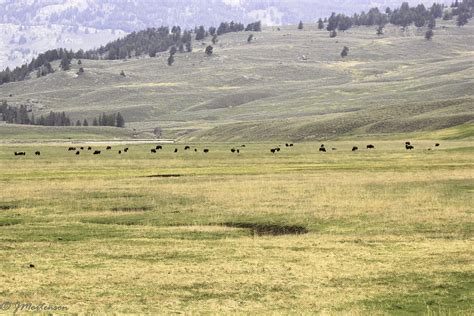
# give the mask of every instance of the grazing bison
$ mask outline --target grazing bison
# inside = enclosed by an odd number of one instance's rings
[[[319,150],[321,152],[326,152],[326,151],[325,147],[320,147]]]
[[[128,152],[129,148],[125,148],[124,151],[126,154]]]
[[[74,147],[70,147],[69,146],[68,151],[76,151],[76,148]]]
[[[40,151],[36,151],[35,154],[36,156],[40,156],[41,155]]]
[[[164,148],[160,145],[158,145],[158,147],[157,145],[155,149],[157,150],[161,150]]]
[[[175,148],[174,153],[177,153],[178,152],[178,148]]]
[[[151,149],[150,152],[152,153],[156,153],[157,152],[156,149]]]
[[[276,151],[275,147],[274,149],[273,147],[270,151],[272,151],[270,152],[274,154]]]
[[[185,146],[184,150],[190,150],[190,146]]]
[[[121,149],[120,151],[119,149],[118,154],[121,155],[122,153]]]
[[[100,155],[101,153],[101,151],[97,150],[95,151],[94,151],[93,155]]]
[[[235,153],[236,151],[235,147],[234,149],[233,147],[231,150],[232,153]]]
[[[375,146],[371,144],[369,144],[368,146],[367,144],[367,149],[375,149]]]
[[[293,147],[295,145],[292,143],[290,143],[290,147]]]
[[[278,153],[281,149],[278,147],[274,149],[277,151]]]
[[[84,150],[84,147],[80,147],[81,150]]]
[[[357,146],[353,146],[352,151],[354,152],[358,150],[358,147]]]
[[[240,146],[244,148],[247,146],[244,144],[242,145]]]
[[[76,155],[80,155],[80,151],[76,151]]]
[[[435,147],[439,147],[440,145],[441,144],[437,143],[436,142]]]
[[[236,152],[238,153],[236,154],[240,154],[240,150],[238,148]]]
[[[92,147],[88,147],[87,150],[90,150],[88,151],[92,150]]]
[[[407,141],[406,143],[405,141],[405,145],[411,145],[411,142]]]
[[[107,150],[112,150],[112,147],[111,146],[107,146],[106,149]]]
[[[332,148],[333,151],[336,151],[338,149],[336,148]]]
[[[198,152],[198,149],[196,148],[195,147],[194,152]]]
[[[406,150],[413,150],[414,148],[415,147],[411,145],[407,145],[405,146]]]
[[[204,149],[203,152],[205,153],[209,153],[209,149]]]
[[[14,155],[17,156],[26,156],[26,152],[14,152]]]

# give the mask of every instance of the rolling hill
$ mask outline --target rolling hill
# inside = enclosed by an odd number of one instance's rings
[[[248,32],[226,34],[220,37],[211,57],[204,55],[204,48],[211,43],[209,38],[202,42],[193,41],[193,53],[177,53],[173,67],[167,65],[168,54],[160,54],[154,58],[144,57],[118,61],[82,60],[84,74],[77,76],[79,66],[75,60],[70,71],[59,71],[45,77],[0,86],[0,99],[6,99],[12,106],[31,102],[36,116],[52,111],[66,111],[74,120],[94,117],[103,112],[121,112],[127,120],[127,126],[139,133],[161,129],[164,137],[199,141],[260,140],[292,140],[297,141],[370,135],[385,135],[407,133],[424,133],[448,129],[470,130],[474,118],[474,27],[472,23],[460,28],[455,26],[453,21],[438,21],[432,41],[424,40],[425,28],[410,27],[404,33],[396,26],[387,26],[384,35],[377,36],[374,28],[355,27],[345,32],[340,32],[336,38],[329,38],[328,33],[308,24],[303,30],[297,30],[295,26],[267,27],[260,33],[254,33],[256,38],[251,44],[247,43]],[[341,58],[340,52],[344,46],[349,47],[349,57]],[[126,77],[119,75],[123,69]]]

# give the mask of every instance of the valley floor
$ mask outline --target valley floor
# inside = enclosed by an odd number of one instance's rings
[[[433,141],[414,141],[415,150],[406,152],[403,140],[366,141],[352,140],[326,143],[327,153],[319,153],[320,143],[298,143],[288,148],[283,144],[190,144],[167,145],[156,154],[150,153],[151,145],[131,145],[128,153],[119,155],[124,146],[114,145],[108,152],[103,145],[92,145],[103,153],[94,157],[87,149],[77,156],[63,145],[0,145],[0,302],[18,302],[67,306],[69,312],[165,313],[190,312],[360,313],[418,314],[427,313],[473,314],[474,310],[473,192],[474,148],[472,141],[444,141],[435,149]],[[14,157],[13,151],[26,151],[26,157]],[[277,145],[282,145],[280,153],[269,153]],[[376,150],[364,149],[369,142],[375,144]],[[240,154],[230,153],[232,146],[240,150]],[[355,144],[360,151],[350,152]]]

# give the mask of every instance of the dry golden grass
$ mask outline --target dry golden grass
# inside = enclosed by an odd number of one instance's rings
[[[44,147],[42,157],[15,158],[10,152],[20,147],[0,146],[0,301],[45,303],[69,306],[69,312],[166,313],[288,313],[415,314],[430,313],[472,314],[473,310],[473,202],[474,148],[469,141],[445,142],[438,150],[424,150],[432,141],[420,142],[415,152],[405,152],[400,141],[379,141],[375,151],[349,152],[353,142],[326,144],[339,149],[325,154],[317,153],[318,144],[299,144],[276,155],[269,153],[270,144],[247,144],[239,156],[230,154],[230,144],[194,145],[212,149],[210,154],[187,152],[171,153],[175,146],[168,145],[156,156],[149,154],[149,146],[133,146],[127,157],[108,152],[98,158],[87,155],[76,157],[60,146]],[[226,227],[224,223],[245,223],[255,225],[298,225],[309,229],[305,235],[257,235],[246,229]],[[180,178],[149,178],[159,174],[179,174]]]

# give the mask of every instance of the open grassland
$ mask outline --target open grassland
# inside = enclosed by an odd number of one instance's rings
[[[4,125],[0,125],[0,142],[16,142],[33,141],[72,140],[76,141],[93,140],[130,139],[137,135],[130,130],[121,128],[101,127],[59,127],[31,126],[6,124]]]
[[[474,148],[472,141],[460,140],[443,141],[440,148],[433,148],[434,141],[414,141],[415,151],[404,150],[404,140],[373,140],[376,150],[365,150],[366,141],[352,140],[326,143],[329,153],[318,153],[319,143],[296,144],[273,155],[268,150],[278,144],[247,143],[239,155],[230,153],[229,149],[240,144],[190,144],[191,151],[183,151],[184,145],[164,145],[164,150],[155,155],[150,153],[150,145],[132,146],[127,154],[119,156],[116,147],[96,157],[84,151],[79,157],[62,146],[0,146],[0,300],[68,305],[70,312],[130,312],[134,313],[215,312],[255,312],[300,313],[323,312],[413,314],[472,314],[474,310],[473,184],[474,172]],[[14,157],[12,151],[27,150],[27,157]],[[349,150],[356,144],[361,149],[354,153]],[[210,148],[210,154],[203,154],[202,148]],[[41,149],[40,158],[31,154]]]
[[[67,111],[73,120],[96,117],[103,112],[121,112],[125,117],[129,127],[149,132],[158,127],[162,128],[166,138],[184,138],[197,141],[230,141],[237,138],[256,141],[282,139],[297,141],[355,135],[402,133],[439,130],[474,121],[474,53],[474,26],[469,24],[461,28],[455,26],[453,21],[437,21],[432,42],[424,39],[425,29],[409,28],[405,33],[395,26],[387,26],[383,36],[377,36],[374,28],[358,27],[339,33],[336,38],[329,38],[328,32],[319,30],[315,25],[308,25],[301,31],[292,26],[264,29],[251,44],[247,44],[248,32],[230,33],[219,37],[214,56],[205,58],[204,49],[211,41],[193,42],[193,53],[176,54],[176,63],[170,68],[167,64],[168,52],[153,58],[144,57],[117,61],[102,61],[82,60],[85,74],[76,76],[79,66],[75,60],[69,72],[60,71],[42,78],[0,86],[0,97],[15,105],[33,98],[38,106],[37,117],[50,111]],[[340,52],[345,45],[350,48],[349,56],[341,59]],[[127,77],[119,76],[122,69]]]

